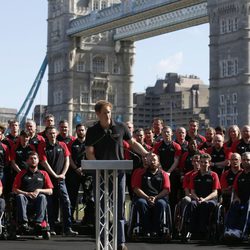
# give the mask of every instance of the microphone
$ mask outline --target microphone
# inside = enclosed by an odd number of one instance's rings
[[[112,135],[112,130],[110,129],[104,129],[105,134],[108,135]]]

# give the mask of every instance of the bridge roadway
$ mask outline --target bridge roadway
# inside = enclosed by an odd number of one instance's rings
[[[88,236],[81,235],[76,237],[67,237],[57,236],[53,237],[49,240],[36,239],[28,238],[29,237],[16,240],[9,241],[9,240],[4,241],[0,241],[0,249],[15,250],[70,250],[68,249],[77,250],[95,250],[95,239]],[[186,244],[182,244],[176,241],[172,241],[169,243],[135,243],[129,242],[126,244],[129,250],[165,250],[169,249],[174,250],[191,250],[195,249],[204,250],[211,250],[211,246],[214,249],[250,249],[250,245],[246,243],[230,246],[226,245],[213,245],[209,244],[204,241],[192,241]]]

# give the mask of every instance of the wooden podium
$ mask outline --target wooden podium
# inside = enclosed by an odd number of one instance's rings
[[[96,214],[96,250],[117,250],[117,210],[118,190],[118,170],[131,170],[133,167],[133,160],[82,160],[81,165],[84,169],[89,170],[96,170],[96,194],[95,198]],[[105,205],[101,206],[102,202]],[[112,186],[110,189],[110,184]]]

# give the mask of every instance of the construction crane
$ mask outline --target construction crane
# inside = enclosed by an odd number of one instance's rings
[[[29,113],[33,103],[35,99],[40,86],[48,63],[47,56],[45,56],[45,57],[39,71],[33,84],[20,109],[17,113],[16,116],[16,120],[19,121],[20,127],[23,128],[27,118],[27,116]]]

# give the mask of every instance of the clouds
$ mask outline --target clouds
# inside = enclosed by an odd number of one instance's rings
[[[184,62],[184,56],[183,52],[180,51],[164,59],[161,59],[156,65],[154,68],[155,72],[159,75],[165,74],[167,72],[178,72],[182,66]]]

